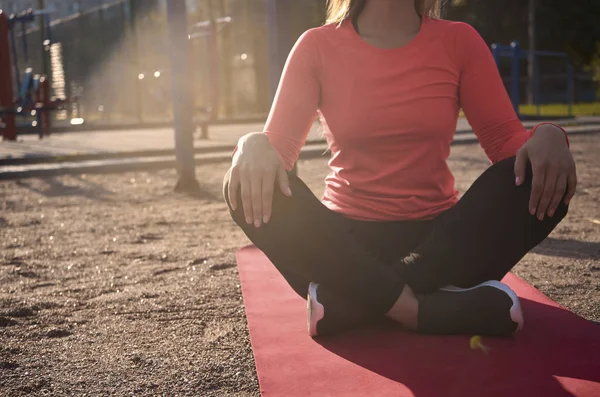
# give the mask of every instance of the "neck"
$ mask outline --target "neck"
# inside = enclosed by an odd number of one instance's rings
[[[421,20],[415,8],[415,4],[414,0],[367,0],[364,9],[360,14],[356,22],[361,33],[370,36],[388,35],[391,33],[400,33],[409,34],[418,32],[420,28]]]

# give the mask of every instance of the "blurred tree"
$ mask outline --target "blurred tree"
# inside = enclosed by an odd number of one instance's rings
[[[540,44],[540,48],[551,48],[566,51],[571,55],[576,63],[580,65],[589,63],[597,52],[597,46],[600,42],[600,0],[579,0],[568,2],[561,0],[544,0],[541,4],[539,19],[538,39]]]
[[[192,76],[190,50],[191,45],[188,35],[186,4],[185,0],[169,0],[167,4],[167,11],[169,46],[169,56],[171,69],[172,97],[172,102],[174,118],[175,138],[175,148],[177,163],[178,181],[174,191],[196,194],[200,193],[200,187],[196,178],[194,157],[193,130],[193,86],[190,82]]]
[[[533,35],[528,30],[529,24],[528,1],[520,0],[487,1],[483,0],[453,0],[447,3],[445,18],[453,20],[464,21],[474,26],[480,33],[488,44],[496,43],[507,44],[515,40],[519,41],[525,49],[531,47],[530,38],[534,37],[533,47],[538,50],[560,51],[568,53],[577,69],[583,71],[597,70],[595,80],[600,88],[600,28],[600,0],[576,0],[567,2],[563,0],[550,0],[536,1],[535,20],[537,26]]]
[[[545,0],[536,2],[537,6],[537,27],[536,31],[537,48],[545,50],[565,51],[571,55],[576,65],[581,66],[590,63],[596,52],[596,43],[600,42],[600,25],[598,21],[600,14],[600,0],[577,0],[569,2],[562,0]],[[494,42],[506,44],[517,39],[525,48],[529,47],[528,30],[528,2],[521,0],[507,0],[492,2],[484,0],[454,0],[448,3],[445,17],[452,20],[464,21],[474,26],[489,44]]]
[[[597,94],[600,98],[600,43],[597,43],[596,50],[596,52],[590,64],[587,69],[589,71],[592,73],[593,79],[596,83],[597,85]]]

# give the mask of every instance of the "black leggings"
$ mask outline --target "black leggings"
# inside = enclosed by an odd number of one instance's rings
[[[241,205],[231,214],[234,220],[257,247],[262,250],[298,294],[306,298],[308,283],[314,281],[343,297],[356,302],[373,314],[382,315],[392,307],[407,283],[417,294],[433,292],[444,286],[470,287],[488,280],[500,280],[530,250],[544,240],[567,213],[567,206],[561,202],[554,216],[540,221],[528,212],[532,175],[529,167],[525,184],[515,187],[512,157],[489,167],[473,184],[456,205],[432,220],[376,222],[350,219],[325,207],[299,178],[290,175],[292,197],[286,197],[277,188],[273,201],[273,209],[270,222],[258,228],[246,223]],[[225,186],[225,199],[231,209]]]

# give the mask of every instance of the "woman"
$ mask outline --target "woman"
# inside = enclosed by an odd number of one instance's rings
[[[327,25],[307,31],[291,50],[264,132],[249,134],[241,138],[224,182],[224,194],[235,221],[257,247],[261,248],[297,293],[308,297],[308,324],[310,336],[334,333],[385,316],[419,333],[509,335],[523,327],[523,316],[517,295],[500,280],[526,253],[542,241],[564,217],[576,186],[575,167],[563,129],[547,123],[526,131],[514,113],[488,47],[475,30],[467,24],[439,20],[440,0],[330,0]],[[475,182],[459,201],[454,186],[454,179],[446,163],[461,107],[492,164]],[[285,172],[292,169],[318,110],[332,154],[324,196],[320,202],[300,179]]]

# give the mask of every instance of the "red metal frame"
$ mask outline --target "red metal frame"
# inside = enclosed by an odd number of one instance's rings
[[[8,15],[0,10],[0,110],[11,109],[14,107],[14,101],[11,67],[11,57],[9,33],[9,26]],[[17,134],[16,130],[15,113],[7,112],[0,115],[4,125],[3,136],[3,140],[16,140]]]
[[[67,103],[74,99],[52,99],[49,81],[46,76],[36,76],[37,82],[35,91],[30,91],[26,93],[27,98],[15,98],[13,89],[10,38],[10,23],[9,16],[0,10],[0,119],[4,125],[3,134],[3,140],[16,140],[17,136],[16,116],[24,116],[35,115],[37,119],[37,129],[40,139],[50,135],[51,121],[50,112],[62,108]]]

